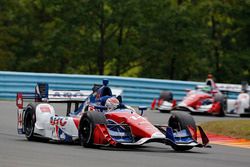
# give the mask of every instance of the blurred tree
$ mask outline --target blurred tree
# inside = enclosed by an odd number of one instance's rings
[[[147,45],[147,49],[152,48],[149,50],[143,50],[147,52],[142,54],[147,55],[150,61],[145,68],[149,70],[142,71],[142,76],[152,77],[156,76],[161,78],[178,79],[189,79],[196,72],[195,68],[199,68],[197,60],[199,60],[201,63],[199,55],[197,51],[200,50],[200,38],[201,34],[197,30],[199,26],[199,22],[193,12],[193,4],[189,2],[182,1],[180,5],[180,1],[176,1],[168,2],[162,1],[161,5],[158,0],[156,5],[157,10],[153,8],[153,11],[157,11],[157,13],[153,15],[153,23],[145,29],[150,36],[150,38],[143,40],[148,42]]]
[[[0,70],[7,70],[11,68],[15,68],[15,63],[13,63],[15,60],[15,54],[9,47],[9,45],[12,45],[16,43],[18,41],[13,37],[11,36],[11,32],[13,28],[13,14],[12,10],[9,9],[14,8],[15,4],[16,6],[15,1],[13,1],[9,2],[8,0],[1,0],[0,3],[0,63]]]
[[[245,18],[248,15],[249,18],[249,12],[243,12],[249,10],[249,1],[242,1],[230,0],[226,1],[220,0],[214,1],[202,1],[199,5],[199,12],[202,16],[203,20],[203,30],[205,35],[204,42],[207,46],[207,56],[208,66],[210,66],[210,72],[214,74],[218,82],[237,82],[234,77],[228,73],[228,67],[238,69],[238,76],[243,73],[240,66],[238,66],[236,62],[241,59],[240,57],[244,58],[243,54],[238,54],[237,59],[234,55],[236,50],[237,53],[240,50],[236,48],[241,48],[240,43],[244,43],[247,41],[242,39],[237,38],[247,24]],[[244,25],[240,25],[239,22],[244,21]],[[245,32],[244,33],[247,37],[249,33]],[[248,51],[249,51],[244,50],[245,55]],[[208,26],[206,29],[204,26]],[[245,17],[241,17],[244,15]]]
[[[118,0],[77,0],[73,1],[69,0],[0,0],[0,70],[30,71],[39,72],[73,73],[144,77],[203,81],[208,73],[213,73],[217,81],[237,83],[244,79],[249,81],[250,73],[249,60],[250,48],[250,23],[249,18],[250,0],[205,0],[201,1],[193,0]]]

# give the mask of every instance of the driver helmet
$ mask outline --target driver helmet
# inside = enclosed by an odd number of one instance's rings
[[[105,107],[107,107],[107,111],[111,111],[116,109],[119,105],[119,100],[115,97],[111,97],[107,99],[105,103]]]

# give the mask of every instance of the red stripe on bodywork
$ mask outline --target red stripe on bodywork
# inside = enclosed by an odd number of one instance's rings
[[[42,112],[46,112],[51,113],[50,108],[49,106],[40,106],[41,113]]]
[[[78,118],[73,118],[73,121],[75,125],[77,128],[78,130],[80,119]]]

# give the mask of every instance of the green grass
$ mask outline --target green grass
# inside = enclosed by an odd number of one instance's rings
[[[250,141],[250,120],[225,120],[223,121],[214,121],[203,123],[202,122],[201,126],[206,132],[228,136],[239,138],[249,139]]]

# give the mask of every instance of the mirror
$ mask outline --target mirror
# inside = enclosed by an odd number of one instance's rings
[[[139,106],[138,108],[141,113],[140,112],[141,117],[144,113],[144,110],[147,110],[147,107],[145,106]]]

